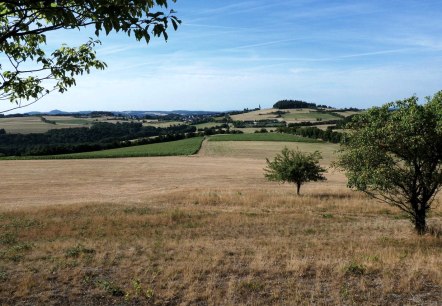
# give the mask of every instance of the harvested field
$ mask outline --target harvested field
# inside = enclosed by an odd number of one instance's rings
[[[0,118],[0,129],[4,129],[8,133],[19,133],[23,134],[36,133],[44,133],[52,129],[66,128],[67,126],[63,125],[63,126],[56,125],[43,122],[40,117],[34,116],[29,117],[20,117],[4,118]]]
[[[241,188],[254,188],[258,184],[266,184],[261,170],[265,165],[263,160],[251,159],[246,161],[234,158],[216,158],[192,156],[190,157],[161,157],[116,159],[78,160],[51,160],[1,161],[3,178],[0,184],[0,201],[3,209],[26,207],[30,206],[71,204],[82,203],[113,203],[130,202],[141,203],[156,194],[163,194],[173,190],[182,190],[190,188],[209,188],[237,186]]]
[[[275,133],[249,133],[247,134],[231,134],[215,135],[210,137],[208,141],[254,141],[252,142],[261,141],[268,141],[289,142],[296,142],[303,143],[301,142],[314,143],[321,143],[321,140],[313,139],[291,134]]]
[[[294,187],[265,181],[263,174],[264,160],[249,151],[250,156],[240,158],[203,155],[199,156],[85,160],[1,161],[3,178],[0,182],[0,304],[127,305],[141,304],[156,305],[296,305],[438,305],[442,288],[442,240],[434,236],[417,237],[407,219],[399,212],[346,189],[343,174],[329,172],[327,182],[307,184],[301,190],[302,196],[297,197]],[[442,210],[439,204],[429,220],[432,226],[442,226]],[[206,148],[218,142],[205,142]]]
[[[263,110],[258,110],[245,113],[236,115],[232,115],[231,118],[236,121],[244,121],[263,120],[276,119],[278,118],[276,114],[273,113],[277,111],[277,109],[261,109]]]
[[[288,142],[266,141],[255,142],[251,141],[205,141],[198,155],[217,157],[223,156],[238,159],[246,158],[247,159],[257,159],[261,161],[265,160],[267,158],[272,158],[285,147],[292,149],[298,149],[305,152],[313,152],[317,150],[320,151],[323,158],[322,163],[327,166],[335,159],[335,152],[339,149],[339,145],[321,142],[316,143],[300,142]]]

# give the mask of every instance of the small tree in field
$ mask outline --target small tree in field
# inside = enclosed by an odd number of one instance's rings
[[[304,153],[297,150],[291,150],[285,147],[280,154],[277,154],[273,161],[266,159],[267,164],[267,168],[264,169],[265,173],[264,175],[268,180],[292,183],[296,184],[298,196],[300,193],[301,185],[307,182],[314,181],[322,181],[327,179],[322,175],[326,170],[319,165],[319,161],[322,157],[318,151],[311,153]]]
[[[346,171],[348,179],[348,186],[364,192],[370,196],[400,209],[408,214],[415,227],[416,232],[421,235],[427,231],[426,219],[433,200],[442,184],[442,91],[427,99],[427,103],[423,105],[418,104],[418,98],[414,97],[385,105],[379,108],[372,108],[366,113],[357,115],[349,125],[349,139],[342,147],[340,156],[336,165]]]

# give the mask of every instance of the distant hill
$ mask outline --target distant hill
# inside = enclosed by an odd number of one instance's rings
[[[50,115],[62,115],[67,114],[69,113],[59,110],[55,109],[57,110],[53,110],[48,113]]]
[[[89,111],[67,112],[59,110],[53,110],[48,112],[28,112],[24,114],[28,116],[45,115],[87,115],[95,113],[95,114],[102,113],[112,114],[116,116],[124,116],[143,117],[147,115],[161,116],[165,116],[171,114],[175,114],[187,116],[196,115],[211,115],[218,114],[221,112],[205,111],[192,111],[184,110],[162,111],[111,111],[113,112],[105,111],[107,112],[101,111]]]

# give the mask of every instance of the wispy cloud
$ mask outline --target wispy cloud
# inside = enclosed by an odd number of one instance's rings
[[[283,43],[298,41],[301,39],[297,39],[293,38],[295,39],[284,39],[272,41],[270,41],[258,43],[246,45],[238,46],[226,49],[227,50],[231,50],[246,49],[259,47],[275,45],[279,45]]]
[[[442,4],[439,0],[404,0],[399,3],[382,0],[361,1],[339,0],[274,0],[223,0],[203,1],[187,0],[177,2],[176,7],[183,24],[177,32],[172,33],[167,43],[160,39],[154,39],[149,46],[120,35],[101,37],[104,45],[98,49],[98,55],[109,64],[109,68],[78,80],[78,86],[62,96],[52,96],[47,100],[49,105],[63,101],[63,105],[57,104],[57,108],[104,109],[158,109],[189,108],[230,109],[272,104],[278,98],[296,98],[339,106],[368,106],[393,100],[415,93],[422,96],[431,94],[440,89],[442,58],[442,24],[439,20]],[[89,32],[67,31],[53,37],[52,43],[67,42],[74,45],[88,37]]]
[[[205,9],[199,11],[199,14],[205,15],[224,14],[240,14],[266,9],[277,6],[280,6],[286,3],[291,3],[288,1],[273,1],[269,3],[265,1],[241,1],[243,2],[238,2],[222,6]]]
[[[124,53],[126,51],[135,49],[137,47],[134,45],[116,45],[112,46],[100,48],[97,51],[98,54],[104,56],[118,54]]]

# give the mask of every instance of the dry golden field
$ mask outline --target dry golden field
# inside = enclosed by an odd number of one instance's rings
[[[44,116],[47,120],[56,122],[56,124],[52,124],[43,122],[39,116],[31,116],[27,117],[20,117],[4,118],[0,118],[0,129],[4,129],[8,133],[19,133],[23,134],[34,133],[44,133],[52,129],[73,128],[78,127],[87,126],[91,124],[95,121],[106,121],[106,118],[95,119],[91,118],[78,118],[71,116]]]
[[[328,114],[320,113],[315,110],[311,109],[283,109],[281,110],[272,108],[270,109],[264,109],[258,110],[236,115],[231,116],[233,120],[246,121],[276,119],[280,121],[285,121],[289,123],[310,122],[316,122],[318,119],[323,120],[333,120],[340,119],[334,115]],[[344,116],[348,116],[357,112],[336,112]],[[274,112],[280,111],[287,112],[281,116],[283,117],[278,117]]]
[[[0,305],[309,305],[440,305],[442,301],[442,239],[433,235],[417,237],[409,221],[399,212],[346,189],[344,175],[331,171],[326,182],[306,184],[301,190],[302,196],[297,197],[294,187],[265,181],[262,170],[265,165],[262,155],[270,157],[285,144],[243,144],[242,150],[232,143],[223,144],[231,151],[222,154],[216,142],[206,142],[199,156],[85,160],[1,161],[2,177],[0,187]],[[440,205],[435,208],[429,222],[433,227],[442,226],[442,210]],[[334,148],[323,148],[326,165],[332,160]],[[300,147],[312,144],[297,144],[302,150],[314,150],[318,147]]]
[[[277,115],[271,113],[278,111],[277,110],[279,109],[275,109],[271,108],[272,109],[263,109],[249,112],[241,114],[236,115],[232,115],[231,118],[236,121],[243,121],[262,120],[273,119],[277,119]]]
[[[12,118],[0,118],[0,129],[5,129],[6,132],[11,133],[20,133],[24,134],[31,133],[42,133],[46,132],[51,129],[62,128],[62,127],[55,125],[43,122],[39,117],[14,117]]]

